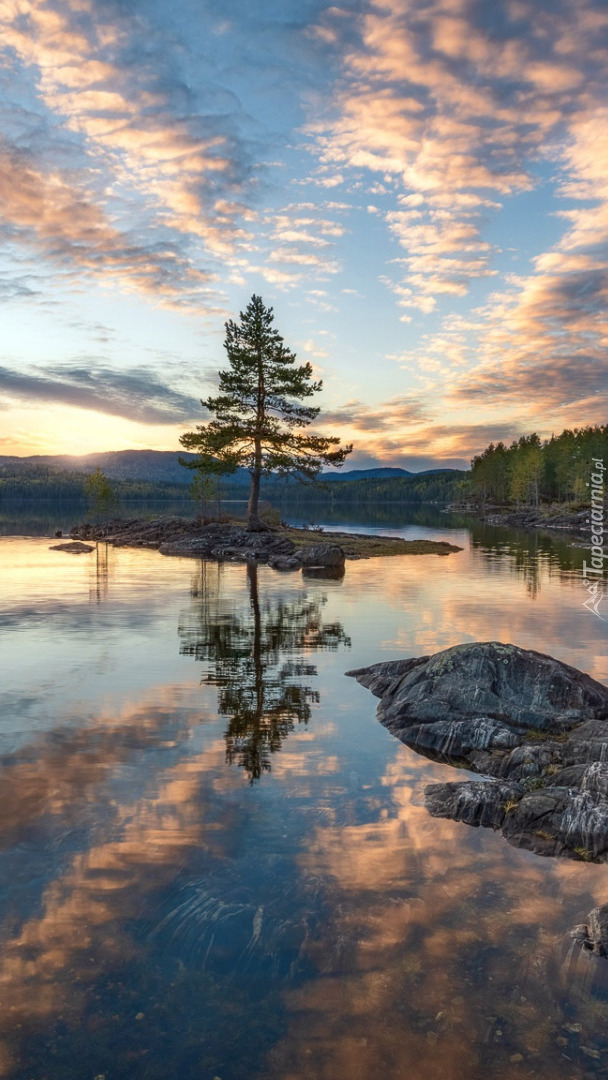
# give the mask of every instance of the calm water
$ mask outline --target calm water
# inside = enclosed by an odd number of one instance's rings
[[[422,795],[427,782],[457,777],[452,769],[419,757],[390,736],[375,720],[375,699],[343,672],[377,660],[415,656],[465,641],[497,639],[544,650],[608,682],[607,624],[583,608],[582,553],[560,543],[475,526],[471,532],[436,513],[399,526],[403,534],[449,537],[465,549],[448,557],[422,556],[350,562],[343,582],[304,581],[301,575],[171,558],[152,552],[104,548],[79,557],[49,550],[47,538],[0,537],[0,765],[2,778],[0,809],[0,1076],[12,1080],[347,1080],[479,1080],[483,1077],[579,1080],[608,1073],[608,962],[573,953],[567,933],[592,907],[608,901],[607,867],[544,859],[509,847],[498,834],[428,817]]]

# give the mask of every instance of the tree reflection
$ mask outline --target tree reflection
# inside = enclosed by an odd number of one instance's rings
[[[465,521],[471,536],[471,547],[478,552],[488,568],[494,565],[498,572],[506,560],[523,579],[530,597],[535,600],[540,594],[542,581],[545,576],[562,580],[570,580],[573,574],[580,574],[584,552],[568,537],[556,531],[528,531],[504,525],[494,525],[470,518]]]
[[[108,598],[109,582],[110,578],[109,569],[109,544],[102,541],[96,543],[95,557],[94,561],[89,564],[91,569],[89,595],[91,602],[100,603]]]
[[[246,570],[248,605],[241,610],[226,610],[222,602],[220,570],[209,578],[210,565],[203,563],[191,593],[198,602],[189,619],[179,625],[182,654],[191,656],[207,665],[204,681],[219,688],[218,709],[229,721],[225,734],[227,762],[244,767],[252,783],[271,769],[271,755],[280,749],[283,742],[296,725],[309,722],[312,705],[320,703],[319,692],[306,681],[317,675],[317,669],[307,658],[310,653],[351,645],[340,622],[322,622],[321,611],[328,597],[321,594],[310,596],[305,593],[292,600],[260,594],[257,565],[248,563]]]

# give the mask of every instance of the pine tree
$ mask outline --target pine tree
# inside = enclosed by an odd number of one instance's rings
[[[95,516],[98,517],[110,511],[114,506],[116,502],[116,495],[107,477],[99,467],[96,467],[94,471],[88,475],[83,485],[85,494],[89,502],[89,507]]]
[[[252,478],[248,508],[248,529],[257,531],[264,527],[258,516],[261,477],[274,472],[280,475],[295,474],[314,480],[324,464],[340,466],[352,449],[352,445],[339,448],[340,438],[327,437],[303,431],[318,415],[320,409],[298,403],[321,390],[322,382],[313,380],[311,364],[296,365],[296,356],[284,344],[283,338],[273,327],[274,317],[272,308],[266,308],[260,296],[253,295],[239,322],[227,321],[224,345],[230,368],[219,372],[219,395],[200,402],[216,418],[179,437],[182,447],[199,454],[202,469],[206,470],[211,459],[219,472],[233,472],[240,466],[248,469]]]

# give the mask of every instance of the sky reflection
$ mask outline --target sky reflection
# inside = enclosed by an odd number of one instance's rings
[[[608,1065],[608,980],[601,961],[570,951],[569,929],[608,898],[606,868],[546,859],[510,847],[496,834],[428,816],[422,801],[425,784],[455,778],[453,769],[414,755],[375,721],[375,701],[343,671],[379,660],[419,654],[464,641],[499,639],[547,651],[603,680],[608,676],[604,625],[583,609],[583,591],[577,577],[544,557],[538,564],[540,587],[531,595],[517,558],[486,543],[442,559],[430,556],[349,562],[343,582],[304,581],[300,576],[168,558],[149,551],[112,550],[101,562],[48,551],[49,541],[0,541],[4,590],[0,645],[7,662],[2,688],[0,843],[0,1075],[7,1080],[80,1080],[105,1074],[109,1080],[220,1077],[224,1080],[367,1080],[371,1076],[480,1080],[484,1077],[584,1080]],[[309,710],[302,724],[290,698],[282,717],[290,720],[254,786],[237,753],[230,765],[231,724],[246,700],[254,733],[266,729],[269,684],[299,686]]]

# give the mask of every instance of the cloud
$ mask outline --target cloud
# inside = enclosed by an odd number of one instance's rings
[[[437,331],[424,334],[417,348],[392,357],[419,382],[419,393],[438,403],[453,425],[453,446],[461,445],[462,431],[471,439],[470,449],[479,448],[468,418],[482,414],[491,427],[506,425],[509,437],[532,430],[546,436],[565,427],[604,422],[608,405],[608,336],[605,313],[608,300],[608,266],[594,259],[555,252],[543,254],[536,262],[537,272],[526,276],[512,277],[503,290],[492,294],[484,305],[471,310],[468,316],[452,316],[442,320]],[[429,437],[438,435],[435,429],[429,429]]]
[[[606,305],[608,294],[608,110],[604,99],[608,53],[608,13],[599,0],[583,0],[575,6],[499,2],[491,7],[439,1],[422,7],[411,0],[376,0],[345,27],[327,15],[324,22],[335,27],[335,49],[342,47],[342,76],[335,95],[336,109],[308,126],[323,165],[382,185],[399,204],[384,210],[385,225],[404,252],[383,279],[406,312],[413,308],[427,315],[452,301],[453,312],[396,359],[419,381],[420,391],[446,409],[455,429],[476,440],[467,418],[482,411],[492,430],[560,429],[566,425],[604,421],[608,404]],[[466,316],[455,314],[455,303],[469,292],[473,280],[497,276],[500,252],[484,235],[489,215],[510,213],[509,198],[531,190],[541,182],[555,202],[554,221],[563,230],[550,250],[533,250],[535,222],[530,223],[532,270],[503,276],[502,284]],[[446,445],[438,426],[427,429],[435,451],[443,453]],[[513,219],[516,245],[524,222]],[[452,434],[453,446],[463,445],[459,435]],[[535,209],[546,225],[547,212]],[[397,452],[387,442],[387,455]]]
[[[37,282],[35,276],[30,274],[14,275],[6,273],[0,273],[0,303],[13,303],[17,301],[28,301],[41,296],[43,292],[37,286]]]
[[[526,432],[525,424],[517,418],[471,421],[471,417],[484,412],[471,394],[467,399],[467,415],[451,415],[449,419],[437,418],[438,412],[446,413],[443,401],[437,406],[429,394],[427,402],[422,397],[413,394],[393,398],[372,408],[357,400],[349,401],[338,408],[323,410],[321,417],[324,429],[333,431],[345,441],[354,441],[355,449],[347,467],[373,467],[382,464],[419,470],[436,467],[468,469],[473,454],[481,451],[490,442],[511,441]]]
[[[117,295],[142,294],[150,303],[225,319],[229,286],[289,292],[289,319],[308,307],[309,322],[293,328],[297,339],[316,341],[326,315],[342,315],[329,284],[346,267],[351,274],[378,274],[378,259],[386,259],[381,280],[392,292],[375,307],[375,281],[363,290],[383,335],[382,347],[406,373],[401,386],[415,385],[411,398],[350,404],[334,411],[335,420],[363,443],[394,456],[426,429],[440,455],[450,454],[444,423],[472,433],[469,410],[487,412],[489,425],[589,423],[605,414],[605,319],[608,216],[608,109],[604,92],[608,52],[608,15],[602,0],[473,3],[468,0],[349,0],[339,8],[311,0],[301,7],[283,2],[269,14],[237,0],[174,7],[133,0],[0,0],[0,196],[4,210],[0,232],[15,263],[0,279],[0,300],[51,302],[50,286],[67,284],[84,295],[92,280]],[[107,385],[107,408],[123,415],[116,370],[95,358],[86,381],[75,362],[47,374],[28,369],[22,385],[61,395],[90,395],[96,409]],[[146,408],[183,417],[189,397],[172,401],[149,383],[142,390]],[[137,378],[151,376],[149,352],[124,389],[125,400],[134,401]],[[387,300],[397,305],[403,326],[396,344]],[[87,320],[113,322],[91,306]],[[476,306],[463,315],[470,293]],[[501,226],[508,240],[500,251]]]
[[[355,399],[334,410],[323,410],[321,418],[325,429],[333,428],[344,440],[354,440],[355,450],[349,461],[349,467],[374,467],[379,464],[388,464],[417,471],[436,467],[469,469],[471,456],[480,451],[490,442],[505,441],[510,442],[524,432],[520,423],[513,420],[502,420],[479,422],[459,419],[452,423],[437,420],[430,404],[413,395],[393,398],[373,408]]]
[[[318,204],[307,203],[292,203],[262,215],[255,236],[256,259],[245,264],[249,273],[259,273],[267,280],[275,284],[292,285],[307,278],[317,283],[321,275],[340,273],[342,266],[336,255],[335,243],[348,231],[338,215],[350,209],[349,205],[322,200]],[[268,264],[279,263],[282,268],[278,271]],[[264,266],[260,267],[258,260],[260,256],[264,259]]]
[[[0,191],[5,223],[1,229],[6,239],[24,241],[36,248],[47,258],[70,273],[85,271],[103,279],[106,284],[116,283],[124,288],[132,288],[176,304],[191,304],[206,294],[213,275],[196,269],[187,257],[182,256],[168,238],[164,242],[158,235],[144,243],[135,232],[115,228],[93,197],[87,197],[73,184],[70,176],[57,170],[46,172],[30,153],[15,151],[0,143]]]
[[[333,410],[323,410],[322,417],[324,424],[334,424],[361,432],[387,432],[394,431],[407,425],[421,425],[428,417],[428,411],[423,403],[410,397],[396,397],[374,408],[355,400]]]
[[[46,402],[66,405],[149,424],[169,424],[187,422],[200,415],[200,404],[196,399],[172,389],[160,380],[157,373],[144,368],[136,368],[127,373],[115,371],[93,357],[80,363],[47,369],[44,374],[19,372],[0,366],[0,395],[23,400],[33,404]]]
[[[161,12],[89,0],[0,0],[0,23],[4,71],[19,71],[19,87],[11,93],[10,82],[3,85],[4,106],[0,112],[0,174],[5,237],[33,247],[58,265],[155,296],[155,300],[179,306],[218,306],[211,284],[217,277],[218,260],[228,258],[247,238],[256,187],[253,165],[259,153],[260,129],[243,108],[237,94],[219,83],[216,57],[194,71],[186,30],[179,20],[166,21]],[[206,14],[193,27],[196,36],[206,33]]]
[[[497,1],[490,11],[486,5],[434,3],[422,7],[413,0],[376,0],[345,27],[342,20],[327,14],[320,25],[334,29],[336,48],[342,43],[342,76],[335,93],[336,108],[328,119],[311,121],[308,129],[323,165],[382,179],[401,195],[402,209],[385,213],[388,228],[405,251],[405,278],[391,282],[402,306],[431,313],[442,295],[463,296],[474,279],[495,274],[495,248],[481,237],[488,211],[499,210],[504,198],[534,188],[539,161],[550,156],[562,168],[561,192],[570,198],[600,199],[601,207],[565,210],[570,225],[563,242],[564,251],[602,242],[608,235],[607,131],[608,121],[605,98],[608,15],[599,0],[584,0],[567,8]]]
[[[362,430],[355,444],[354,452],[348,460],[348,468],[369,468],[381,465],[409,469],[415,472],[437,468],[469,469],[472,456],[482,451],[489,443],[502,441],[508,444],[527,431],[517,421],[510,422],[463,423],[452,425],[430,422],[422,428],[412,429],[406,427],[400,430],[396,427],[380,428]]]

